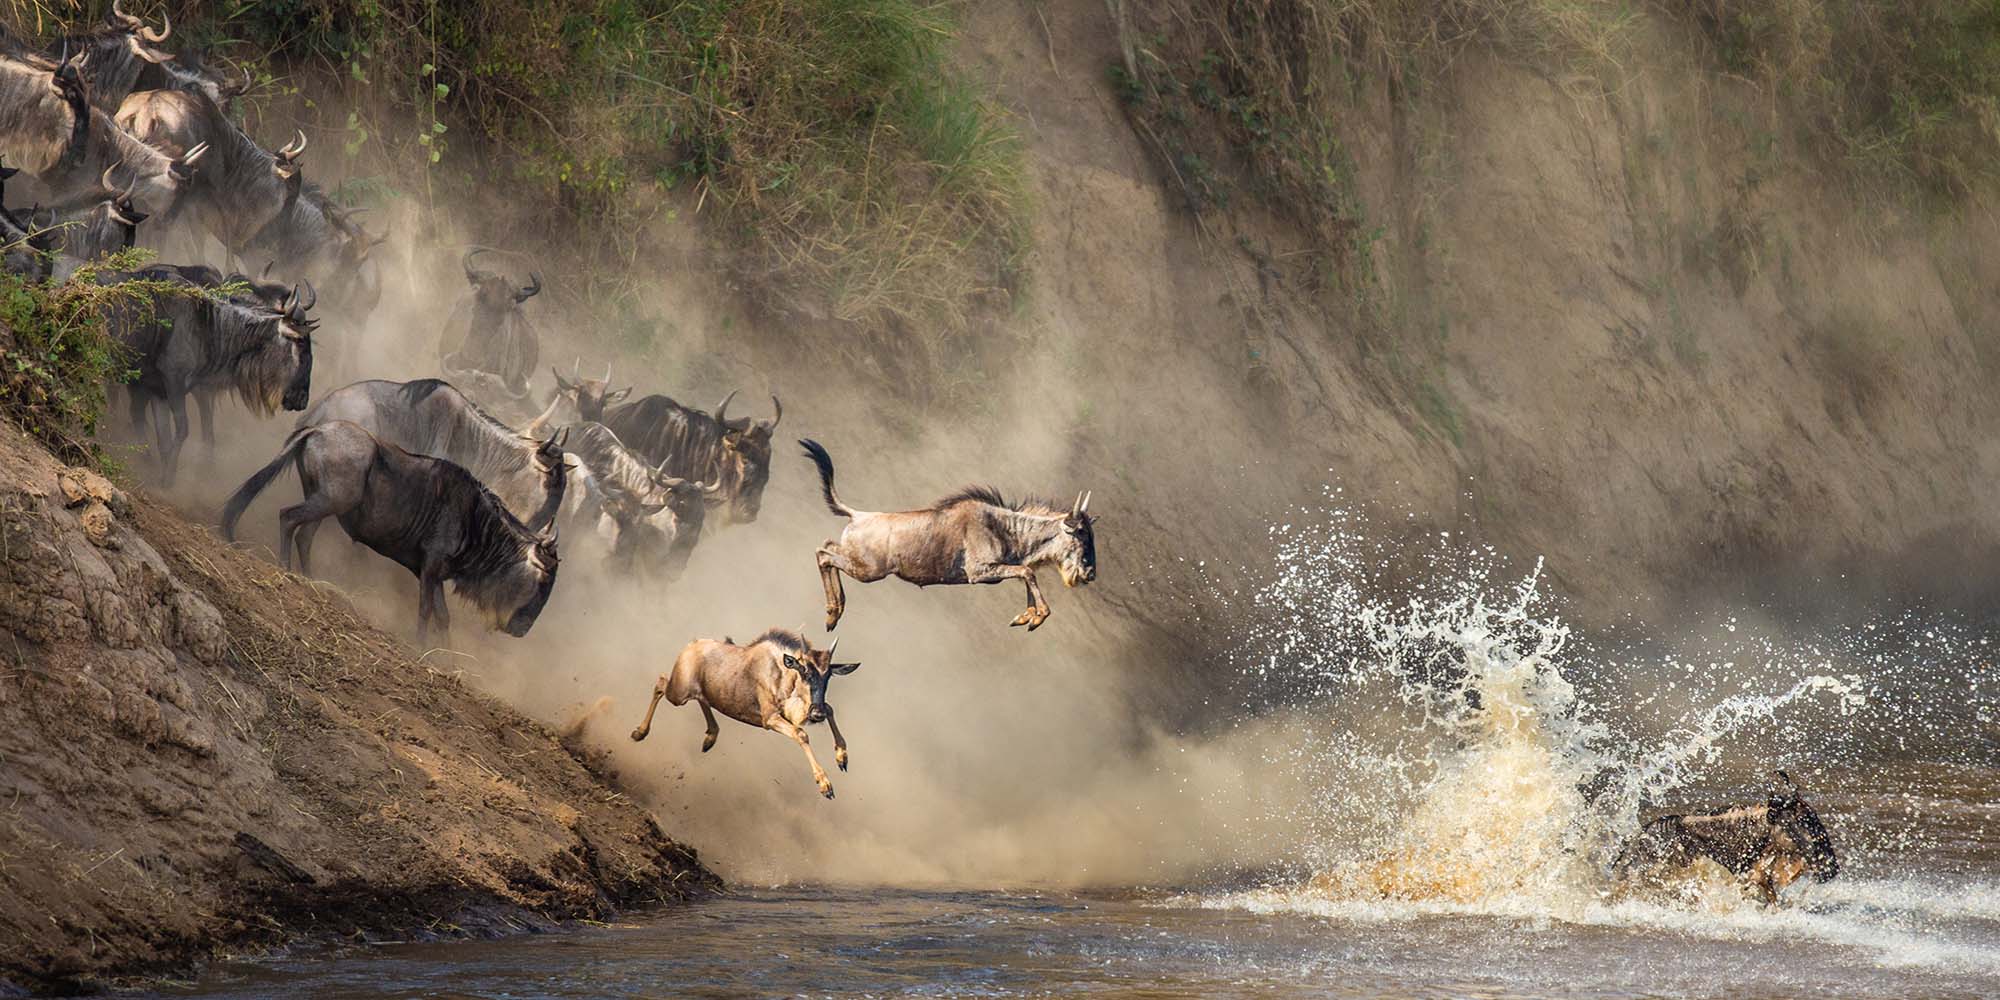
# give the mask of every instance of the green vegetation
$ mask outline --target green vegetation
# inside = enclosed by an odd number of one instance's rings
[[[62,460],[72,463],[95,463],[102,459],[93,435],[105,409],[108,384],[127,380],[131,374],[125,350],[106,333],[105,311],[117,303],[150,304],[152,294],[179,292],[180,287],[140,281],[101,286],[92,277],[93,268],[84,268],[70,281],[59,284],[34,283],[0,271],[0,413],[42,442]]]
[[[383,0],[232,0],[206,29],[252,40],[292,73],[330,68],[389,100],[386,112],[357,111],[349,118],[350,146],[374,143],[395,163],[446,166],[451,174],[472,167],[445,148],[459,126],[471,127],[497,156],[484,164],[492,180],[521,185],[575,214],[611,258],[635,266],[632,230],[655,210],[641,185],[650,182],[686,192],[696,211],[719,213],[740,279],[797,311],[855,322],[958,329],[983,303],[1005,304],[1015,288],[1026,243],[1019,145],[1003,116],[951,66],[951,18],[947,4],[917,0],[505,0],[489,3]]]

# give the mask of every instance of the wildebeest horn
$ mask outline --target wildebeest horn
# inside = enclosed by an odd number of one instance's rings
[[[531,272],[531,284],[523,287],[515,296],[516,303],[521,302],[539,293],[542,289],[542,279],[538,272]]]
[[[302,129],[298,129],[296,139],[276,152],[276,157],[287,162],[291,162],[301,155],[307,149],[308,139]]]
[[[1075,517],[1081,512],[1081,508],[1084,501],[1084,494],[1079,492],[1073,504],[1071,517]]]
[[[192,167],[209,151],[209,145],[205,140],[185,152],[181,159],[187,166]]]
[[[473,257],[487,250],[482,247],[474,247],[468,251],[462,259],[462,265],[468,282],[477,282],[477,273],[472,265]]]
[[[770,395],[774,406],[775,416],[769,424],[768,429],[774,429],[782,420],[783,411],[780,399],[774,393]]]
[[[162,10],[163,27],[157,32],[142,26],[138,31],[139,36],[149,42],[156,44],[165,42],[171,34],[172,28],[171,22],[166,12]]]
[[[108,193],[115,195],[118,192],[112,180],[112,175],[116,165],[114,164],[105,168],[100,180],[100,186]]]
[[[242,72],[242,83],[238,85],[219,88],[226,98],[240,96],[248,92],[254,85],[254,77],[248,65],[239,65]],[[302,146],[300,152],[304,151]]]
[[[260,279],[267,279],[275,264],[275,259],[267,261],[266,265],[260,273]]]
[[[144,26],[142,20],[123,11],[118,0],[113,0],[107,20],[130,29],[138,29]]]
[[[607,361],[607,368],[603,380],[608,387],[612,377],[612,364]]]
[[[1091,491],[1085,491],[1078,509],[1079,514],[1087,513],[1088,506],[1092,495]]]
[[[656,478],[664,474],[665,469],[670,459],[662,459],[652,472]]]
[[[827,656],[831,657],[836,649],[840,639],[836,636],[826,649]]]
[[[309,280],[304,280],[304,288],[306,295],[301,311],[308,311],[316,306],[317,298],[316,291]]]
[[[732,390],[721,402],[716,409],[714,414],[714,418],[718,424],[723,423],[726,415],[726,410],[733,397],[737,394],[737,390]]]

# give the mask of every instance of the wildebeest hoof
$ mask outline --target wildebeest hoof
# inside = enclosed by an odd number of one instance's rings
[[[631,739],[636,742],[641,741],[647,736],[647,731],[636,727],[630,734]]]
[[[826,620],[826,631],[830,632],[834,631],[842,615],[840,610],[828,609]]]
[[[822,783],[820,786],[820,791],[824,798],[831,800],[836,796],[830,783]]]
[[[706,753],[712,749],[716,742],[715,738],[711,737],[704,740],[701,748],[701,752]]]
[[[1031,609],[1023,612],[1010,622],[1010,627],[1016,627],[1024,625],[1029,625],[1034,614],[1033,610]]]
[[[837,755],[836,762],[838,769],[844,772],[848,770],[848,761],[845,755]]]

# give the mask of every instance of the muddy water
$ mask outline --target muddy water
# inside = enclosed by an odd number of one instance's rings
[[[216,968],[185,997],[641,997],[691,995],[1690,997],[1998,997],[2000,992],[2000,687],[1992,665],[1990,622],[1849,621],[1818,635],[1784,634],[1729,618],[1636,642],[1576,639],[1541,589],[1539,569],[1515,572],[1485,553],[1440,546],[1429,579],[1387,601],[1373,574],[1391,554],[1334,518],[1273,531],[1282,540],[1271,583],[1238,608],[1246,652],[1238,668],[1264,702],[1309,710],[1249,773],[1284,774],[1306,793],[1273,800],[1278,816],[1243,816],[1245,829],[1289,831],[1277,854],[1251,866],[1229,857],[1158,880],[1167,887],[1104,893],[827,888],[752,891],[610,927],[508,941],[401,945]],[[1636,892],[1610,875],[1621,842],[1661,807],[1762,802],[1779,766],[1799,775],[1842,855],[1838,879],[1794,884],[1777,907],[1758,906],[1717,871],[1678,873],[1665,891]]]

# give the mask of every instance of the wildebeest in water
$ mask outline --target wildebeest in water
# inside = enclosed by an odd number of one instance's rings
[[[226,503],[221,523],[225,538],[234,541],[235,526],[244,510],[290,461],[296,463],[304,496],[301,503],[279,511],[279,551],[280,564],[290,569],[293,546],[297,547],[300,571],[308,572],[313,535],[324,518],[335,517],[350,537],[403,566],[419,578],[418,637],[422,642],[432,621],[443,634],[450,628],[443,587],[447,582],[487,615],[491,627],[516,637],[527,635],[549,597],[559,568],[554,528],[538,533],[527,528],[469,472],[450,461],[412,454],[379,440],[358,424],[335,421],[297,429],[272,461],[250,477]]]
[[[662,698],[679,707],[692,699],[701,707],[707,727],[701,752],[712,750],[719,732],[715,710],[745,724],[765,728],[792,738],[804,751],[820,794],[833,799],[833,786],[813,754],[804,725],[825,721],[834,739],[836,765],[845,772],[848,764],[847,748],[825,693],[832,676],[852,673],[861,664],[833,662],[837,639],[824,650],[815,650],[801,632],[773,628],[743,647],[730,640],[695,640],[683,648],[670,671],[659,677],[642,723],[630,735],[635,742],[645,739]]]
[[[1036,580],[1037,567],[1054,564],[1067,587],[1078,587],[1096,579],[1093,521],[1088,512],[1089,492],[1080,493],[1069,511],[1038,501],[1009,504],[991,487],[969,487],[920,510],[882,513],[853,510],[838,499],[833,486],[834,469],[828,452],[814,440],[799,442],[817,468],[827,509],[850,520],[838,539],[825,542],[815,554],[825,593],[828,631],[835,629],[844,611],[842,573],[866,584],[893,575],[917,585],[995,583],[1018,578],[1025,585],[1029,606],[1009,624],[1035,630],[1051,614]]]
[[[1838,875],[1841,865],[1830,835],[1814,809],[1804,800],[1800,789],[1785,771],[1779,770],[1765,803],[1697,814],[1670,814],[1653,819],[1623,850],[1613,866],[1621,877],[1661,880],[1701,860],[1712,861],[1730,872],[1767,903],[1774,902],[1782,890],[1807,872],[1816,881],[1825,883]]]

